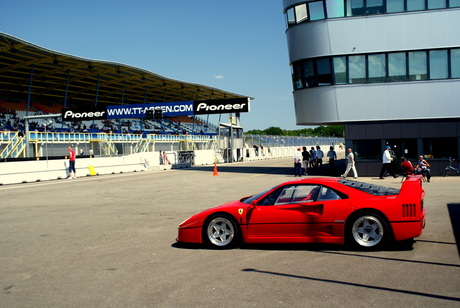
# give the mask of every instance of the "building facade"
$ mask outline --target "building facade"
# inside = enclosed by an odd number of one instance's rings
[[[460,0],[324,0],[316,1],[284,0],[283,5],[290,64],[292,71],[293,91],[297,125],[310,125],[345,124],[346,146],[354,149],[362,163],[379,160],[386,144],[392,146],[397,156],[405,156],[413,159],[421,155],[445,161],[449,157],[458,158],[460,153],[460,34]]]

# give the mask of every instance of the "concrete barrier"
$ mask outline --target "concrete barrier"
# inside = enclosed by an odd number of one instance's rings
[[[90,176],[90,167],[98,175],[155,170],[165,170],[191,167],[193,165],[189,162],[183,162],[178,160],[178,153],[173,151],[166,152],[170,163],[160,164],[160,152],[147,152],[127,155],[108,157],[102,157],[76,158],[76,173],[77,177],[83,177]],[[65,179],[68,174],[68,159],[49,160],[44,159],[32,161],[0,162],[0,185],[21,183],[36,182],[61,179]],[[283,158],[284,157],[292,157],[297,147],[276,147],[264,150],[264,155],[255,155],[254,149],[247,149],[249,152],[244,153],[243,161]],[[215,161],[215,152],[212,150],[198,150],[194,152],[194,165],[212,165]],[[337,155],[339,159],[345,157],[343,149],[336,149]],[[329,146],[321,146],[326,155]],[[249,153],[248,157],[245,156]]]

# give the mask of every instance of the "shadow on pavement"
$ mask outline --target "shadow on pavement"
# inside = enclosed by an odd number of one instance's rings
[[[451,222],[455,240],[456,241],[459,257],[460,255],[460,203],[449,203],[447,205]]]

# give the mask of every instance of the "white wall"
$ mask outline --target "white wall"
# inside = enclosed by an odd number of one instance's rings
[[[455,118],[460,114],[460,104],[457,103],[460,96],[460,80],[449,80],[391,83],[334,86],[311,88],[294,92],[296,119],[297,125],[314,123],[319,124],[361,121],[430,119]]]
[[[328,19],[300,24],[291,28],[286,31],[290,63],[303,59],[318,57],[383,52],[447,48],[460,46],[460,9],[445,9],[439,10]],[[460,114],[460,105],[457,100],[460,95],[460,80],[435,80],[394,83],[327,86],[294,91],[296,125],[307,125],[331,124],[361,121],[432,119],[455,118]],[[294,0],[284,0],[285,7],[298,2]]]
[[[307,58],[355,53],[365,53],[442,48],[460,46],[460,36],[457,31],[460,27],[460,9],[445,10],[438,10],[393,14],[387,14],[368,16],[345,17],[304,23],[291,28],[286,32],[290,63]]]
[[[174,168],[179,168],[190,167],[190,165],[182,164],[174,159],[177,153],[173,152],[166,152],[172,165],[160,165],[160,161],[159,152],[148,152],[122,156],[112,157],[76,158],[76,171],[77,177],[85,177],[90,175],[89,167],[93,166],[95,171],[98,175],[155,170],[164,170]],[[62,179],[67,178],[68,162],[67,158],[57,160],[47,160],[4,162],[0,163],[0,185],[23,183]],[[263,156],[256,156],[253,149],[249,149],[250,153],[250,157],[243,160],[247,161],[282,158],[285,157],[293,157],[296,147],[276,147],[271,149],[270,153]],[[214,164],[214,151],[210,150],[200,150],[195,152],[195,166]],[[344,150],[336,146],[336,151],[339,159],[344,158]],[[329,145],[320,146],[326,155]]]

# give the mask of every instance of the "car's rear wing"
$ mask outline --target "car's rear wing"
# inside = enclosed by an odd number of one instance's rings
[[[420,198],[424,198],[424,191],[422,186],[423,180],[423,179],[422,175],[409,175],[405,181],[403,183],[401,187],[400,194],[402,196],[416,196]]]

